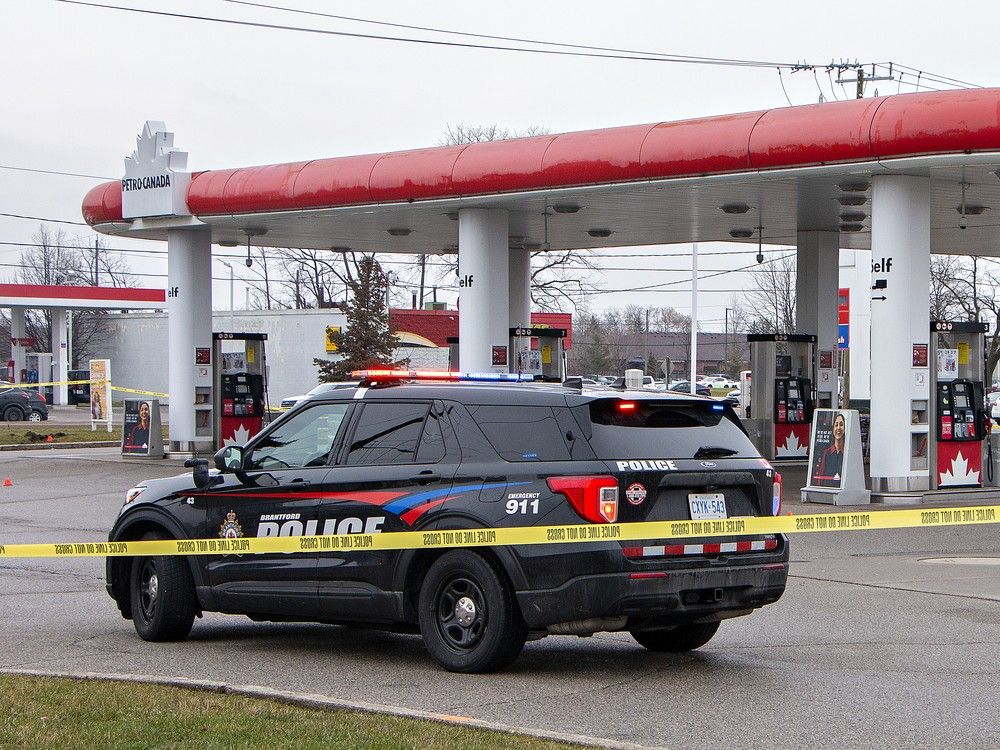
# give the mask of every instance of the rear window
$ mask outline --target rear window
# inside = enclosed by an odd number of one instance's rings
[[[645,400],[629,402],[634,408],[622,408],[623,401],[619,399],[603,399],[589,403],[592,436],[590,442],[599,459],[616,459],[626,456],[668,458],[758,457],[759,453],[725,406],[720,402],[693,403]]]
[[[469,406],[469,411],[499,455],[506,460],[514,462],[529,461],[562,461],[571,459],[571,446],[553,408],[534,406],[506,406]]]

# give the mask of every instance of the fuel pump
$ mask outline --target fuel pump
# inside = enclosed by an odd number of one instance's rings
[[[533,326],[510,328],[510,350],[512,358],[510,372],[520,374],[533,374],[545,380],[560,382],[565,379],[565,360],[563,343],[567,333],[566,329]]]
[[[265,352],[266,333],[245,333],[215,332],[213,336],[214,412],[217,416],[214,423],[213,437],[215,445],[220,448],[228,444],[243,445],[254,435],[262,429],[267,417],[266,379],[267,371]]]
[[[985,358],[985,335],[988,331],[988,324],[976,321],[949,322],[932,320],[930,333],[931,413],[927,439],[931,489],[958,487],[980,487],[984,485],[983,466],[983,451],[990,427],[990,416],[985,404],[984,380]],[[915,408],[913,413],[918,416],[921,410]],[[915,456],[921,446],[914,446]]]
[[[746,420],[746,425],[758,448],[765,457],[772,460],[803,459],[808,456],[811,422],[815,402],[816,336],[803,334],[752,334],[747,336],[751,354],[751,369],[749,378],[753,385],[750,401],[750,419]]]

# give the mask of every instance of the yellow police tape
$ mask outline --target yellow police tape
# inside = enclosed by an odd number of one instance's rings
[[[91,384],[101,383],[104,381],[90,380],[75,380],[71,381],[61,381],[21,383],[13,384],[14,388],[33,389],[44,387],[64,385]],[[168,398],[169,394],[158,392],[134,389],[111,385],[111,390],[116,391],[143,395],[147,395],[162,398]]]
[[[245,554],[426,549],[565,543],[582,543],[726,536],[956,526],[998,523],[1000,506],[973,506],[943,509],[921,509],[767,517],[746,517],[701,521],[674,521],[480,529],[441,530],[312,536],[254,537],[113,542],[77,542],[33,544],[0,544],[0,558],[57,557],[105,557],[171,555]]]
[[[168,398],[170,394],[141,390],[133,389],[112,385],[111,390],[115,391],[131,393],[135,394],[146,395],[163,398]]]

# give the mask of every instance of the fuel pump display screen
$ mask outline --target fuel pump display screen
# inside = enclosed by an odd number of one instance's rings
[[[956,394],[954,398],[954,404],[955,408],[962,409],[966,409],[970,408],[968,397],[964,395],[960,394]]]

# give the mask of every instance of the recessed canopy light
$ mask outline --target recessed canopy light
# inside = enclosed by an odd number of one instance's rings
[[[848,206],[859,206],[864,205],[867,201],[867,196],[863,195],[843,195],[837,199],[840,205],[847,207]]]
[[[964,214],[971,216],[978,216],[983,214],[987,211],[991,210],[990,207],[977,204],[967,204],[964,208]],[[963,213],[963,208],[960,206],[955,208],[960,214]]]
[[[728,203],[719,207],[725,214],[745,214],[750,210],[750,206],[744,203]]]
[[[580,206],[576,204],[556,204],[552,207],[555,213],[560,214],[575,214],[580,210]]]
[[[869,188],[871,184],[866,181],[852,181],[838,184],[839,189],[844,192],[866,192]]]
[[[842,232],[859,232],[864,229],[864,225],[860,223],[846,223],[841,225],[840,230]]]
[[[443,215],[447,218],[452,221],[457,221],[459,217],[458,211],[450,211],[452,212],[447,212]]]
[[[331,252],[338,253],[346,253],[351,251],[351,247],[339,246],[334,246],[330,248]]]
[[[220,246],[230,248],[239,246],[241,243],[236,240],[226,239],[228,240],[220,240],[216,243]]]
[[[730,236],[734,238],[748,238],[752,237],[754,233],[754,229],[741,228],[737,228],[729,231]]]
[[[412,230],[408,228],[397,227],[393,228],[390,228],[386,230],[389,235],[396,237],[403,237],[407,236],[411,234]]]
[[[840,218],[842,222],[853,223],[858,223],[864,221],[867,216],[865,212],[857,211],[847,211],[840,214]]]
[[[607,238],[612,234],[612,230],[605,228],[592,228],[588,230],[588,235],[595,238]]]

